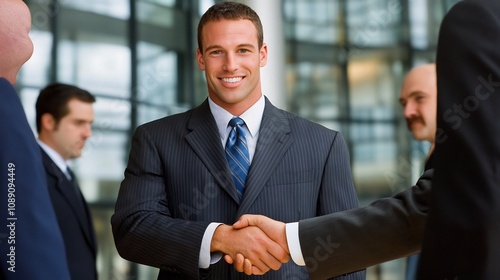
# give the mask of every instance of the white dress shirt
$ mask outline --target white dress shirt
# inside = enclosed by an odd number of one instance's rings
[[[290,255],[295,264],[299,265],[300,266],[305,266],[305,262],[301,249],[299,237],[299,224],[298,222],[295,222],[291,223],[287,223],[286,226],[286,236],[289,249],[290,253]]]
[[[246,140],[248,145],[250,162],[251,163],[254,155],[265,105],[265,100],[263,95],[261,98],[245,112],[239,116],[234,116],[226,110],[213,102],[210,98],[208,98],[209,106],[212,114],[216,122],[220,137],[222,147],[224,148],[231,128],[227,126],[230,120],[235,117],[239,117],[243,119],[246,125],[243,129],[247,132]],[[215,230],[221,223],[214,222],[209,225],[205,231],[202,241],[199,258],[199,268],[208,268],[212,264],[218,262],[222,257],[222,253],[217,253],[211,254],[210,249],[211,241]]]
[[[47,154],[61,171],[65,174],[68,180],[71,180],[71,176],[68,171],[68,166],[67,161],[65,161],[61,155],[49,146],[43,142],[39,139],[37,139],[37,141],[40,146]]]

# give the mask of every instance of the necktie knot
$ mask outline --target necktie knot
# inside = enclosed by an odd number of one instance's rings
[[[239,117],[234,117],[236,118],[232,118],[229,122],[229,126],[234,127],[232,128],[237,127],[241,127],[244,123],[243,119],[242,119]]]
[[[236,143],[237,139],[245,143],[245,147],[246,145],[246,141],[245,137],[246,137],[243,127],[245,123],[241,118],[237,117],[231,119],[228,125],[228,126],[232,127],[228,137],[228,142],[226,143],[232,146]]]
[[[228,136],[225,152],[226,152],[226,158],[227,158],[233,179],[240,198],[243,193],[250,164],[248,148],[243,127],[245,123],[241,118],[237,117],[231,119],[228,126],[231,126],[231,130]]]

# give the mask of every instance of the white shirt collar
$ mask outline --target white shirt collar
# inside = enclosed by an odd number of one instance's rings
[[[40,146],[65,175],[70,179],[70,174],[68,174],[67,169],[68,166],[67,161],[64,160],[60,154],[39,139],[37,139],[37,141]]]
[[[260,99],[246,111],[242,115],[238,116],[244,120],[250,134],[252,138],[257,138],[262,119],[265,106],[265,99],[263,94]],[[209,98],[208,99],[211,112],[215,119],[218,128],[222,143],[225,143],[227,137],[229,132],[228,127],[229,122],[234,116],[226,110],[218,105]]]

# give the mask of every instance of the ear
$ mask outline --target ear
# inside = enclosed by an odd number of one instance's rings
[[[263,67],[267,64],[267,60],[268,52],[267,44],[264,43],[260,50],[260,67]]]
[[[53,131],[55,129],[56,123],[54,118],[51,114],[47,113],[46,113],[41,116],[41,130],[49,131]]]
[[[203,56],[203,55],[200,50],[201,49],[197,48],[196,53],[197,58],[197,62],[199,67],[202,71],[205,71],[205,62]]]

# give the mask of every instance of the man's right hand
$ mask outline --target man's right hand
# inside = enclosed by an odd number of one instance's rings
[[[290,257],[288,252],[282,245],[277,243],[261,229],[255,226],[246,226],[244,223],[240,228],[236,228],[226,225],[221,225],[215,230],[211,244],[211,252],[218,251],[223,253],[232,260],[237,259],[237,255],[240,254],[239,259],[241,263],[239,272],[244,272],[243,263],[251,263],[250,267],[254,267],[255,274],[263,274],[271,269],[278,270],[282,264],[288,262]],[[243,255],[247,261],[242,260]]]
[[[240,217],[240,218],[233,226],[233,228],[239,230],[257,227],[265,233],[270,238],[280,246],[286,253],[286,261],[280,261],[283,263],[288,262],[290,258],[288,245],[286,237],[286,227],[285,223],[279,222],[262,215],[255,215],[247,214]],[[226,262],[232,264],[237,271],[242,272],[248,275],[262,275],[270,269],[262,270],[260,266],[253,262],[248,256],[241,252],[239,252],[236,256],[228,255],[226,254],[225,258]]]

